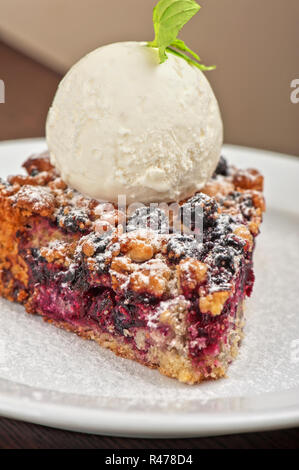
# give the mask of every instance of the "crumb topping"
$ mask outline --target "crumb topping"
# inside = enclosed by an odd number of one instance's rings
[[[40,255],[51,263],[63,265],[69,276],[79,265],[86,271],[91,286],[98,285],[103,276],[116,292],[131,292],[136,295],[142,294],[168,301],[181,293],[186,301],[186,292],[200,294],[199,307],[202,312],[217,316],[231,294],[231,287],[241,265],[253,248],[255,238],[258,233],[265,205],[262,193],[264,179],[256,169],[240,170],[228,165],[223,156],[212,178],[201,192],[180,203],[180,210],[175,214],[171,214],[159,207],[142,207],[129,212],[84,196],[67,186],[50,163],[49,156],[45,154],[32,156],[23,164],[29,176],[15,176],[0,182],[0,198],[4,199],[6,204],[17,207],[24,217],[36,216],[46,218],[50,226],[60,231],[61,236],[53,243],[50,239],[40,251]],[[183,212],[193,224],[198,207],[202,210],[202,236],[200,241],[182,227],[182,233],[177,233],[174,227],[181,223]]]

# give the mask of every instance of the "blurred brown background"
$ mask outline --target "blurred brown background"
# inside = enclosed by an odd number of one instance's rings
[[[299,0],[198,0],[203,9],[184,29],[181,35],[191,48],[199,53],[207,64],[217,64],[217,71],[207,73],[220,103],[225,125],[225,142],[263,148],[299,155],[299,104],[290,103],[291,81],[299,77]],[[0,78],[6,82],[6,103],[0,105],[0,139],[43,135],[46,113],[61,75],[78,59],[87,52],[106,43],[124,40],[147,40],[153,38],[152,9],[158,0],[0,0],[0,64]],[[13,48],[23,53],[17,53]]]

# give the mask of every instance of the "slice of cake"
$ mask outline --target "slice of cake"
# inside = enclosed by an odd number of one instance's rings
[[[12,176],[6,181],[0,180],[0,295],[10,300],[24,305],[28,313],[41,315],[49,322],[93,340],[123,357],[135,360],[166,375],[191,384],[224,376],[229,365],[237,353],[242,336],[244,321],[243,305],[245,297],[250,295],[254,281],[252,260],[255,243],[265,206],[262,193],[263,177],[255,170],[239,170],[227,164],[222,156],[214,174],[202,191],[180,203],[181,211],[190,212],[190,221],[194,220],[194,212],[200,207],[202,215],[202,236],[200,240],[193,234],[174,230],[174,218],[160,208],[141,207],[130,213],[116,207],[85,196],[67,186],[51,164],[48,154],[28,158],[24,165],[29,176]]]

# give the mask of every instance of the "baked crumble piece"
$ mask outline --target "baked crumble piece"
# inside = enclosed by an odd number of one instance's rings
[[[138,208],[129,215],[113,206],[87,197],[66,186],[50,162],[48,153],[29,158],[23,165],[28,174],[9,177],[6,181],[0,180],[0,295],[11,301],[23,304],[28,313],[42,315],[46,321],[95,341],[119,355],[153,368],[168,376],[190,384],[225,376],[227,368],[237,353],[244,323],[243,304],[245,297],[251,294],[254,281],[252,259],[256,238],[265,208],[263,194],[263,178],[257,170],[240,170],[230,166],[222,156],[214,174],[203,190],[186,201],[181,201],[180,206],[190,211],[191,220],[196,207],[201,206],[203,213],[202,244],[190,233],[171,233],[173,221],[162,209]],[[164,229],[170,226],[170,234]]]

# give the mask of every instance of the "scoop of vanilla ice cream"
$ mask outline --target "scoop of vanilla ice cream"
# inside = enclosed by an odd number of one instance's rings
[[[85,194],[97,199],[116,202],[119,195],[125,195],[128,204],[136,201],[144,203],[184,199],[203,187],[214,171],[220,155],[223,138],[223,126],[217,101],[207,79],[199,69],[171,53],[165,63],[159,64],[158,49],[147,47],[146,43],[124,42],[102,47],[90,53],[72,67],[60,84],[48,116],[46,128],[47,141],[52,161],[67,184]]]

